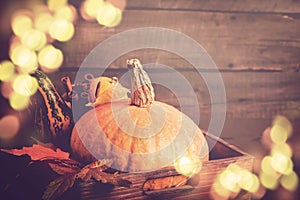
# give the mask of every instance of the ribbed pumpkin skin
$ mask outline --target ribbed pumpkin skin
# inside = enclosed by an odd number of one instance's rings
[[[196,134],[193,141],[187,152],[201,156],[202,161],[208,161],[208,146],[202,132],[192,120],[172,106],[160,102],[154,101],[150,110],[146,108],[141,108],[133,105],[129,105],[129,100],[121,100],[114,103],[108,103],[99,105],[92,110],[83,115],[74,128],[71,137],[71,143],[72,155],[76,159],[84,163],[89,163],[96,160],[95,155],[99,159],[112,159],[114,168],[123,171],[135,172],[141,169],[145,170],[149,170],[157,168],[169,158],[177,158],[183,151],[179,154],[177,149],[188,144],[191,131]],[[149,153],[155,153],[152,159],[148,160],[138,160],[141,158],[132,156],[128,153],[136,153],[140,154]],[[166,152],[157,153],[157,152],[175,141],[180,141],[180,145],[175,145]],[[81,141],[82,139],[88,147],[92,151],[93,156],[85,147]],[[106,137],[112,144],[104,142]],[[122,151],[113,151],[119,147]],[[180,128],[183,134],[178,134]],[[181,135],[179,139],[175,135]],[[80,132],[80,137],[77,133]],[[151,137],[144,137],[148,135]]]

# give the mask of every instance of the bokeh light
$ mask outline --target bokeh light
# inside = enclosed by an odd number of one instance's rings
[[[75,31],[74,26],[72,23],[64,19],[55,19],[51,25],[49,31],[49,33],[52,38],[57,40],[63,42],[69,41],[73,36]]]
[[[12,62],[18,66],[21,72],[31,72],[35,70],[38,66],[36,53],[23,45],[18,45],[10,51],[10,55]]]
[[[13,86],[14,92],[18,93],[25,96],[29,96],[34,95],[38,88],[38,84],[36,79],[27,74],[19,74],[15,79],[13,83]]]
[[[122,11],[118,8],[117,8],[110,3],[105,1],[98,11],[97,16],[96,18],[98,23],[107,27],[114,27],[118,25],[121,22],[122,18]]]
[[[281,115],[279,115],[275,117],[273,121],[273,126],[279,126],[283,128],[285,133],[289,138],[292,134],[292,132],[293,130],[291,122],[285,117]]]
[[[194,155],[190,155],[186,154],[188,155],[183,156],[177,160],[174,164],[174,167],[178,173],[182,174],[188,177],[191,177],[200,171],[202,167],[202,162],[199,156]]]
[[[48,45],[42,49],[38,54],[38,61],[41,66],[45,70],[50,71],[54,71],[58,69],[62,64],[63,60],[63,53],[58,49],[51,45]]]
[[[0,62],[0,81],[6,81],[8,80],[14,75],[15,71],[15,67],[13,63],[7,60]]]
[[[57,19],[62,19],[66,20],[70,22],[75,22],[77,18],[77,12],[74,6],[70,5],[66,5],[61,7],[60,7],[55,11],[54,16]]]
[[[9,99],[13,92],[12,81],[10,80],[11,81],[6,81],[1,83],[1,92],[2,96],[8,99]]]
[[[277,152],[271,156],[271,164],[272,168],[276,170],[278,172],[282,174],[288,174],[292,172],[293,168],[293,164],[292,160],[288,157],[287,158],[284,154]]]
[[[83,18],[84,19],[89,21],[92,20],[96,19],[98,12],[102,6],[104,2],[103,0],[85,0],[87,1],[83,1],[83,3],[81,5],[80,12]]]
[[[240,179],[238,183],[241,188],[252,193],[255,193],[259,188],[259,179],[253,174],[247,170],[242,169],[240,172]]]
[[[277,124],[274,124],[271,129],[270,133],[270,137],[273,143],[278,143],[276,144],[285,143],[287,141],[288,135],[288,134],[285,128]]]
[[[292,192],[296,191],[298,186],[299,182],[297,174],[294,171],[288,175],[286,175],[282,176],[282,177],[280,181],[281,186],[287,190],[292,191]]]
[[[21,40],[22,44],[30,49],[35,51],[39,50],[46,45],[47,41],[46,34],[38,30],[34,29],[30,29],[25,32],[24,33],[21,37]]]
[[[31,29],[33,25],[32,17],[33,15],[30,11],[26,10],[21,10],[17,12],[16,12],[12,18],[11,22],[11,26],[13,31],[15,35],[20,36],[27,30]]]
[[[38,30],[43,32],[46,33],[48,32],[50,27],[54,20],[54,18],[51,14],[51,13],[46,12],[42,12],[42,13],[37,14],[34,21],[34,27]]]
[[[68,0],[47,0],[47,4],[49,9],[52,11],[54,11],[63,6],[67,4]]]
[[[292,156],[292,150],[290,146],[286,143],[281,143],[283,144],[276,144],[272,145],[271,152],[270,154],[273,155],[277,153],[280,153],[289,158],[293,157]]]
[[[10,97],[9,98],[9,102],[11,107],[16,110],[22,110],[28,107],[30,100],[31,99],[27,96],[16,93],[12,93]]]
[[[278,176],[274,176],[266,173],[263,171],[261,171],[259,176],[261,184],[266,188],[268,189],[275,190],[278,186],[278,178],[279,178]]]
[[[18,118],[16,116],[12,115],[7,115],[0,119],[0,131],[1,129],[0,135],[0,139],[7,140],[14,138],[18,132],[20,127],[20,123]]]

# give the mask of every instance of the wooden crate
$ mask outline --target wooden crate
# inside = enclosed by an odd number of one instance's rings
[[[207,141],[210,146],[214,145],[212,150],[210,153],[210,160],[203,164],[201,171],[196,176],[199,178],[197,186],[186,185],[178,187],[152,191],[143,191],[143,185],[147,180],[157,178],[163,178],[161,177],[179,175],[173,167],[168,167],[158,170],[146,173],[128,173],[120,174],[119,176],[132,182],[131,188],[119,187],[114,187],[97,183],[94,180],[87,183],[80,182],[79,184],[81,199],[90,199],[88,200],[97,199],[190,199],[210,199],[210,195],[209,192],[217,174],[228,166],[229,164],[234,163],[248,170],[252,171],[254,158],[236,147],[211,134],[205,132]],[[237,198],[238,199],[250,199],[250,193],[241,192]]]

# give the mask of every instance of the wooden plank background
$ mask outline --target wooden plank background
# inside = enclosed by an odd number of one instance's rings
[[[275,0],[267,1],[232,0],[224,2],[220,0],[201,1],[191,0],[157,0],[151,1],[127,0],[127,8],[123,14],[123,22],[115,28],[106,28],[94,23],[79,20],[76,25],[76,34],[69,43],[56,43],[65,52],[65,59],[63,71],[69,67],[68,71],[76,70],[88,54],[97,44],[115,34],[131,29],[143,27],[158,27],[169,28],[181,32],[194,39],[206,49],[216,64],[223,78],[227,97],[227,118],[271,118],[277,114],[283,114],[292,120],[300,119],[300,5],[300,1],[293,1]],[[193,87],[198,98],[201,112],[209,114],[211,105],[208,91],[204,82],[197,74],[191,65],[182,58],[169,52],[150,49],[145,49],[131,52],[115,60],[106,74],[121,76],[125,69],[125,60],[132,57],[140,58],[143,63],[157,63],[171,66],[188,79]],[[158,85],[157,89],[159,100],[178,106],[178,102],[174,95]],[[182,94],[186,99],[185,103],[188,105],[189,94]],[[172,75],[161,73],[162,77]],[[72,2],[77,5],[78,1]],[[207,73],[217,73],[208,71]]]

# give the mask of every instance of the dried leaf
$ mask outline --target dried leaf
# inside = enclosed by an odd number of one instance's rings
[[[12,154],[17,156],[26,155],[30,156],[31,160],[40,160],[47,157],[62,159],[68,159],[69,157],[69,153],[63,151],[58,148],[55,151],[49,148],[34,144],[32,147],[24,147],[21,149],[1,149],[1,151]]]
[[[44,200],[48,200],[55,199],[59,197],[66,191],[73,186],[76,178],[76,173],[73,173],[63,176],[60,177],[51,182],[47,187],[43,195],[42,199]]]
[[[76,179],[80,179],[86,182],[92,178],[103,183],[108,183],[112,184],[116,186],[130,187],[131,182],[117,177],[117,174],[110,174],[103,171],[109,168],[112,163],[112,160],[105,160],[107,159],[97,161],[87,165],[81,169],[79,164],[69,158],[68,160],[50,160],[49,165],[55,172],[63,176],[51,182],[47,187],[43,197],[44,200],[54,199],[62,195],[68,188],[72,187]]]

